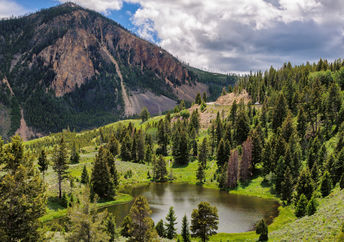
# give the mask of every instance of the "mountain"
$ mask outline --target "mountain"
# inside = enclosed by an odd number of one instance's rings
[[[67,3],[23,17],[0,21],[0,135],[7,137],[17,132],[27,139],[67,128],[78,130],[95,127],[138,114],[145,105],[152,114],[159,114],[174,107],[179,100],[192,101],[198,92],[205,92],[213,99],[220,94],[222,87],[233,84],[237,79],[233,76],[210,73],[187,66],[161,48],[134,35],[115,22],[95,12],[71,3]]]

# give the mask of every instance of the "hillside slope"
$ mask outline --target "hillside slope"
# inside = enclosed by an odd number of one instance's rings
[[[230,76],[201,72],[184,65],[169,53],[157,46],[139,38],[126,30],[116,23],[93,11],[84,9],[72,3],[68,3],[20,18],[0,21],[0,88],[0,103],[11,110],[11,128],[0,127],[7,130],[7,136],[13,134],[20,126],[20,119],[24,117],[27,124],[35,133],[39,132],[43,133],[56,132],[66,127],[79,130],[99,126],[129,116],[139,113],[143,107],[147,106],[152,113],[157,114],[174,107],[178,100],[184,99],[190,102],[198,92],[206,92],[212,97],[217,96],[223,87],[234,83],[236,78]],[[19,110],[23,108],[23,116]]]

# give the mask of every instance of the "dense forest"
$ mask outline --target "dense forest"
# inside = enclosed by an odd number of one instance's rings
[[[101,213],[93,213],[98,204],[119,200],[119,196],[126,191],[128,182],[178,182],[181,178],[172,173],[178,169],[193,170],[192,179],[185,182],[194,182],[199,186],[210,185],[230,193],[242,187],[248,187],[257,179],[262,178],[261,187],[270,187],[269,195],[281,202],[282,207],[290,211],[294,221],[317,214],[320,200],[331,199],[330,194],[344,188],[344,63],[341,59],[330,63],[322,59],[318,63],[294,66],[289,63],[278,69],[271,67],[269,71],[253,73],[241,77],[235,86],[223,88],[223,96],[231,92],[239,94],[245,88],[252,99],[246,104],[242,101],[227,107],[221,107],[207,128],[201,127],[201,116],[210,108],[206,94],[198,94],[190,109],[186,108],[183,101],[165,115],[151,118],[146,108],[142,111],[140,120],[130,120],[79,133],[68,130],[22,144],[18,137],[14,137],[10,143],[0,145],[1,183],[0,187],[1,201],[0,238],[11,241],[41,238],[39,219],[43,214],[46,204],[68,208],[68,222],[63,225],[54,225],[49,234],[60,233],[71,241],[81,239],[91,232],[94,240],[101,238],[111,241],[124,237],[131,241],[159,241],[159,237],[189,241],[195,237],[203,241],[212,240],[217,232],[218,220],[217,208],[203,201],[191,213],[190,228],[187,215],[183,220],[182,233],[177,235],[175,224],[175,212],[171,207],[165,221],[154,224],[150,217],[151,211],[145,197],[137,197],[127,217],[116,228],[114,218],[106,210]],[[257,235],[250,237],[264,241],[270,238],[266,222],[262,219],[256,226]],[[54,179],[47,178],[59,188],[46,193],[43,180],[50,165]],[[331,238],[340,240],[343,236],[342,228],[336,228]],[[21,200],[19,195],[24,194],[26,185],[35,191]],[[89,163],[84,160],[90,149],[96,156]],[[125,164],[132,168],[123,171],[121,167]],[[140,164],[141,174],[133,168]],[[202,228],[203,218],[209,226]],[[37,173],[36,166],[41,171],[42,177]],[[24,230],[12,232],[19,227]],[[17,204],[15,209],[9,204]]]

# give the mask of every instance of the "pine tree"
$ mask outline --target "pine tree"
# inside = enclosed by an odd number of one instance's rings
[[[192,112],[190,119],[190,128],[193,128],[196,132],[197,133],[199,132],[200,126],[200,116],[197,108],[196,110]]]
[[[274,177],[275,189],[277,193],[277,194],[281,195],[282,189],[282,183],[284,180],[284,173],[286,168],[285,161],[283,156],[281,156],[278,161],[277,164],[277,166],[274,173]]]
[[[277,130],[282,124],[287,115],[287,110],[286,101],[284,96],[281,92],[281,94],[279,94],[277,101],[273,110],[272,119],[272,127],[275,132],[277,131]]]
[[[187,217],[185,214],[182,221],[182,226],[181,235],[183,239],[183,242],[191,242],[190,235],[189,226],[188,222]]]
[[[144,160],[149,164],[152,162],[152,150],[151,145],[147,144],[149,145],[146,145],[145,156]]]
[[[150,114],[147,108],[145,107],[144,107],[141,112],[140,117],[141,115],[142,122],[143,122],[147,121],[150,117]]]
[[[308,168],[304,168],[306,169],[303,169],[298,179],[295,190],[296,190],[296,201],[298,201],[302,193],[303,194],[305,195],[307,200],[311,199],[314,189],[314,185],[309,171]]]
[[[232,105],[229,117],[233,125],[234,124],[235,124],[237,116],[237,110],[238,108],[236,100],[235,99]]]
[[[162,218],[157,224],[155,228],[159,236],[159,237],[164,238],[166,237],[166,234],[163,221]]]
[[[281,184],[281,200],[285,202],[287,203],[285,204],[290,204],[292,196],[293,190],[293,180],[290,168],[288,167],[287,167],[284,174],[284,178]]]
[[[308,201],[307,200],[306,196],[303,194],[301,194],[299,200],[298,200],[295,212],[296,217],[300,218],[306,215],[306,209]]]
[[[205,103],[207,102],[207,95],[205,91],[203,94],[203,101],[202,99],[203,103]]]
[[[135,199],[134,203],[131,208],[129,214],[131,220],[130,227],[130,235],[131,239],[128,241],[135,241],[140,242],[151,241],[158,236],[157,235],[155,228],[154,230],[154,225],[153,221],[149,216],[151,213],[148,202],[147,201],[143,196],[140,196]]]
[[[137,154],[136,159],[137,157],[137,162],[142,163],[143,163],[145,155],[145,143],[142,131],[140,130],[138,134],[137,147]]]
[[[306,213],[308,216],[312,216],[316,211],[317,207],[316,209],[317,206],[316,201],[314,197],[312,197],[310,201],[308,203],[306,209]]]
[[[256,233],[260,235],[258,241],[268,241],[268,227],[265,222],[263,218],[257,225],[256,228]]]
[[[217,151],[217,163],[218,169],[222,168],[225,163],[228,162],[228,157],[226,153],[225,144],[224,140],[222,139],[221,139],[218,146]]]
[[[208,147],[207,138],[204,138],[201,145],[200,149],[198,153],[198,158],[199,162],[201,162],[204,167],[206,167],[208,156]]]
[[[205,179],[205,175],[204,168],[203,164],[200,162],[198,162],[198,167],[197,171],[196,176],[197,179],[199,184],[203,184]]]
[[[77,152],[76,144],[77,143],[73,142],[71,153],[70,159],[70,163],[75,164],[79,163],[80,156],[78,150]]]
[[[41,224],[39,218],[43,216],[46,210],[47,197],[46,196],[46,188],[38,172],[35,168],[33,162],[25,151],[21,138],[15,135],[8,144],[2,146],[2,141],[0,137],[0,163],[2,166],[2,171],[0,174],[0,241],[39,241],[43,240],[40,228]]]
[[[176,230],[175,225],[177,224],[176,221],[177,217],[176,219],[175,213],[173,207],[170,207],[169,211],[166,217],[166,219],[167,223],[165,224],[166,228],[166,238],[171,239],[173,239],[176,235]]]
[[[89,175],[87,170],[86,165],[84,165],[81,177],[81,183],[84,184],[88,184],[89,182]]]
[[[120,233],[121,235],[122,236],[127,238],[131,236],[131,233],[132,221],[131,217],[129,215],[124,218]]]
[[[83,195],[80,199],[81,199],[80,203],[75,203],[72,208],[68,210],[68,217],[71,222],[71,231],[69,234],[67,239],[72,242],[75,241],[109,241],[110,237],[107,232],[106,224],[102,223],[105,219],[107,214],[107,210],[100,212],[95,213],[94,211],[97,209],[96,203],[90,203],[89,199],[90,195],[88,188],[85,188]]]
[[[115,135],[112,135],[107,146],[107,147],[113,156],[114,157],[116,157],[119,153],[119,145],[120,147],[118,140],[117,140]]]
[[[130,134],[126,134],[126,135],[123,139],[120,150],[120,155],[123,161],[130,161],[131,159],[131,139],[129,135]]]
[[[298,112],[297,121],[297,129],[298,133],[302,140],[303,138],[304,140],[305,133],[306,135],[307,123],[307,119],[305,115],[305,112],[302,106],[301,105]]]
[[[62,184],[63,180],[67,178],[68,171],[67,158],[67,149],[64,140],[63,136],[58,145],[54,147],[53,158],[53,168],[54,170],[57,174],[58,179],[59,197],[61,200],[62,196]]]
[[[163,156],[161,155],[159,155],[159,157],[157,161],[153,163],[154,167],[154,180],[159,182],[164,181],[166,180],[167,170],[166,166],[166,162]]]
[[[107,160],[108,155],[112,156],[109,151],[105,148],[104,147],[100,147],[96,156],[93,169],[92,171],[90,185],[91,183],[92,192],[96,193],[100,198],[106,200],[112,200],[115,194],[115,186],[113,178],[110,172],[110,169],[108,165]]]
[[[247,116],[244,110],[243,110],[239,112],[237,119],[235,123],[235,139],[237,144],[239,145],[243,143],[247,138],[250,130],[249,121]]]
[[[195,103],[199,105],[201,105],[202,101],[200,93],[197,93],[195,100]]]
[[[47,159],[45,150],[42,150],[38,159],[38,167],[40,171],[43,175],[43,179],[44,181],[45,171],[47,171],[49,163]]]
[[[320,190],[323,197],[325,197],[329,195],[332,189],[332,184],[330,176],[328,171],[325,171],[325,172],[322,177],[320,185]]]
[[[116,224],[115,217],[113,214],[109,213],[107,213],[106,222],[106,230],[109,237],[110,237],[109,242],[114,242],[118,235],[116,228]]]
[[[218,216],[217,208],[216,207],[212,207],[208,202],[200,202],[202,203],[198,204],[198,208],[193,210],[191,217],[192,217],[191,224],[191,229],[193,236],[200,237],[203,242],[207,241],[211,235],[213,235],[217,233],[219,219]]]
[[[258,125],[252,134],[252,164],[253,172],[257,171],[256,170],[256,165],[260,163],[261,163],[262,160],[261,155],[262,157],[263,144],[264,138],[262,135],[260,125]]]
[[[158,124],[158,143],[160,147],[162,155],[167,155],[167,148],[169,139],[168,138],[168,133],[166,129],[166,125],[164,124],[164,120],[161,119]]]

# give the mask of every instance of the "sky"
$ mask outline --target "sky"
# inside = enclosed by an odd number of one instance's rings
[[[73,0],[83,7],[97,11],[119,23],[126,28],[147,40],[155,43],[168,51],[179,59],[191,65],[205,70],[226,73],[246,73],[250,71],[265,70],[272,66],[276,68],[289,61],[294,65],[317,61],[320,57],[332,60],[342,57],[344,52],[344,0],[196,0]],[[0,0],[0,17],[19,16],[66,2],[68,0]]]

